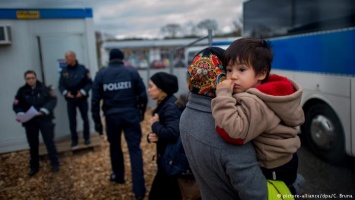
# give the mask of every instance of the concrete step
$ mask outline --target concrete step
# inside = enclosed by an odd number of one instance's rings
[[[64,152],[81,150],[89,148],[99,147],[104,139],[104,138],[99,136],[99,134],[95,133],[90,136],[91,144],[87,145],[84,144],[84,139],[80,136],[79,135],[78,145],[76,149],[74,150],[72,150],[71,145],[71,138],[68,138],[60,140],[55,141],[56,146],[58,153]],[[44,143],[40,143],[39,150],[39,155],[47,155],[47,151],[45,146]]]

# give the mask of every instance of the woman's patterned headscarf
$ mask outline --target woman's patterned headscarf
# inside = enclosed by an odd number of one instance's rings
[[[208,47],[197,53],[188,69],[188,87],[191,92],[197,94],[207,96],[212,98],[216,97],[215,92],[217,84],[226,77],[223,72],[223,65],[222,65],[224,50],[218,47]]]

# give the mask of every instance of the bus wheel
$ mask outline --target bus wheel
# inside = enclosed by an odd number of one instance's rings
[[[344,134],[340,121],[335,113],[328,105],[324,104],[316,104],[308,109],[305,118],[305,122],[302,126],[302,133],[305,133],[306,142],[313,153],[329,163],[339,164],[343,161],[345,157]]]

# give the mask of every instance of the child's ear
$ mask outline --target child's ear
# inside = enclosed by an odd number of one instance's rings
[[[258,76],[258,80],[263,81],[266,77],[267,73],[264,69]]]

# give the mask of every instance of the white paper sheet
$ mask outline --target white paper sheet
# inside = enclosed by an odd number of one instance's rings
[[[16,117],[16,119],[20,121],[22,123],[26,122],[33,118],[33,117],[37,116],[38,112],[32,105],[31,108],[24,114],[19,114],[21,115],[17,114]]]

